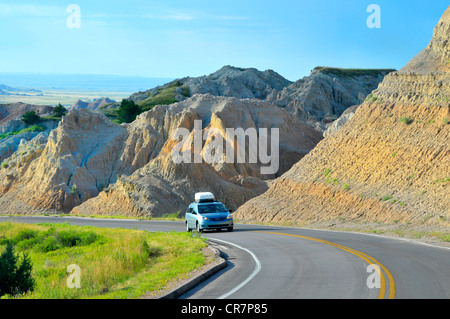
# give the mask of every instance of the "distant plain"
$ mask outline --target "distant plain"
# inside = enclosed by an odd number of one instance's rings
[[[0,104],[22,102],[24,103],[46,105],[56,105],[59,103],[67,107],[73,105],[79,98],[85,102],[92,102],[96,99],[107,97],[113,100],[118,101],[140,91],[144,91],[171,81],[171,78],[154,78],[107,75],[56,74],[1,73],[0,73],[0,85],[5,85],[21,90],[16,92],[7,92],[12,95],[4,95],[0,94]]]
[[[79,99],[85,102],[92,102],[98,98],[107,97],[115,101],[119,101],[130,96],[132,92],[121,92],[80,90],[72,89],[60,89],[58,90],[44,90],[40,93],[27,93],[27,95],[8,95],[0,96],[0,104],[21,102],[29,104],[48,105],[52,106],[60,103],[65,106],[71,106]]]

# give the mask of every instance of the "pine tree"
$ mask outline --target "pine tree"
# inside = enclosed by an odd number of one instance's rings
[[[118,120],[122,123],[128,123],[133,122],[136,118],[142,111],[140,107],[131,100],[123,99],[120,106],[117,110],[117,116]]]
[[[53,114],[57,117],[62,117],[66,115],[67,113],[67,109],[59,103],[58,106],[56,106],[53,110]]]
[[[14,252],[14,247],[12,243],[8,241],[5,251],[0,256],[0,296],[7,294],[14,295],[22,294],[33,290],[36,282],[32,276],[32,264],[30,259],[27,254],[23,254],[22,262],[18,265],[18,258]]]
[[[8,241],[5,251],[0,255],[0,296],[7,294],[13,294],[13,290],[15,283],[15,278],[17,258],[14,253],[14,249],[13,245]]]
[[[32,264],[30,259],[28,255],[24,253],[21,264],[18,267],[16,271],[16,276],[15,280],[16,284],[16,291],[20,294],[28,292],[28,291],[32,291],[35,285],[35,281],[32,275]]]

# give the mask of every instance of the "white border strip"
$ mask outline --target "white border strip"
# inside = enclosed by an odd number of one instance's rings
[[[218,299],[224,299],[228,297],[243,287],[259,273],[261,269],[261,264],[259,260],[253,252],[241,246],[225,241],[213,238],[208,238],[209,241],[216,241],[220,242],[234,246],[239,249],[243,250],[247,252],[251,255],[254,260],[256,264],[256,267],[248,278],[240,284],[228,292],[217,298]]]

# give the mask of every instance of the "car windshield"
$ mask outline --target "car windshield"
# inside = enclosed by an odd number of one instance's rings
[[[208,204],[198,205],[198,212],[201,214],[215,213],[228,212],[228,211],[224,205],[220,203],[216,203],[212,204]]]

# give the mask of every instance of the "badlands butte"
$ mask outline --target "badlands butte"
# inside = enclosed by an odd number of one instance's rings
[[[435,29],[430,44],[401,70],[383,69],[343,69],[328,67],[317,67],[307,76],[295,82],[288,81],[274,71],[226,66],[207,76],[181,78],[161,86],[133,94],[128,98],[143,110],[132,123],[115,124],[110,117],[120,105],[110,100],[98,107],[87,107],[80,102],[73,106],[55,128],[47,124],[47,130],[30,135],[14,135],[3,156],[5,164],[0,171],[0,206],[3,214],[29,214],[62,213],[76,215],[93,215],[141,217],[157,217],[185,211],[197,191],[211,191],[234,212],[234,217],[240,221],[320,226],[373,223],[395,225],[431,225],[448,228],[450,220],[450,49],[450,7],[444,14]],[[215,127],[225,137],[226,128],[261,129],[279,128],[279,171],[273,175],[261,174],[262,162],[250,163],[247,156],[245,163],[174,163],[171,153],[178,140],[171,138],[177,128],[186,128],[193,137],[195,120],[202,120],[202,131]],[[0,107],[4,118],[13,113],[11,104]],[[0,123],[3,131],[12,126],[12,119]],[[212,140],[205,140],[201,146],[205,153]],[[226,141],[234,146],[235,140]],[[21,107],[28,110],[36,106]]]

